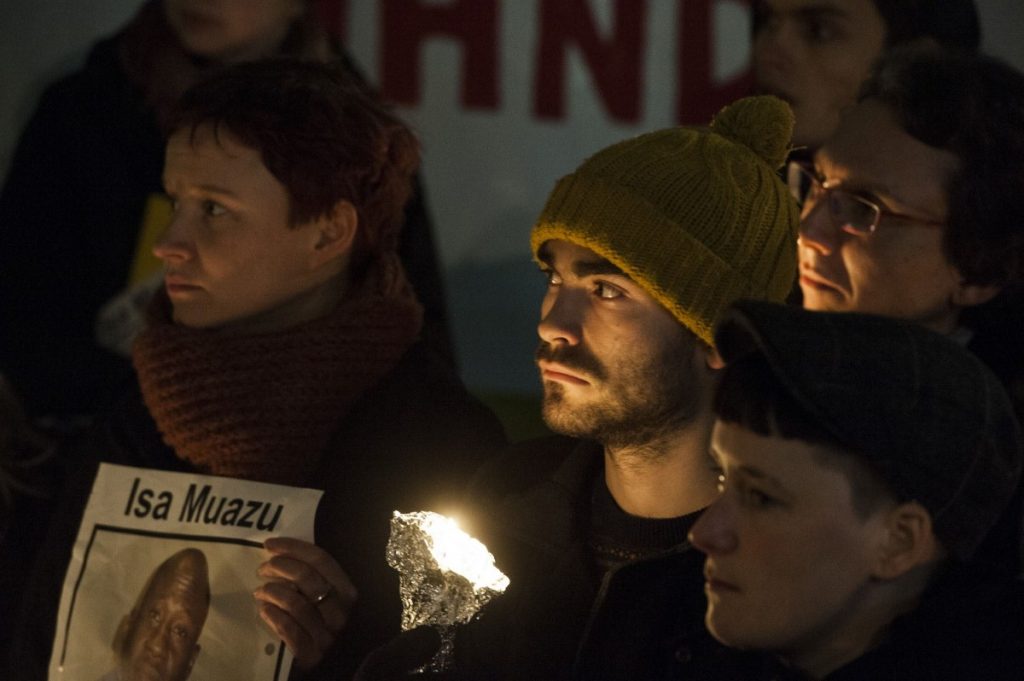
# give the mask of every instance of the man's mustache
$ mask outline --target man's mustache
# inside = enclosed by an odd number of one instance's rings
[[[602,380],[606,378],[606,371],[603,365],[582,345],[567,346],[557,349],[549,343],[541,341],[535,353],[535,361],[543,360],[558,363],[566,368],[578,371],[596,379]]]

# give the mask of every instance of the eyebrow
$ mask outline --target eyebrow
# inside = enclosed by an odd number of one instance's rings
[[[602,258],[586,261],[574,261],[571,266],[571,270],[574,276],[581,278],[598,275],[616,275],[630,278],[623,270],[606,259]],[[545,245],[538,250],[538,259],[546,265],[550,267],[554,268],[553,258]]]
[[[215,185],[204,184],[197,187],[205,192],[222,195],[228,197],[237,198],[238,195],[233,191],[223,187]]]
[[[209,184],[201,184],[199,185],[191,185],[191,188],[196,189],[209,194],[214,194],[229,198],[237,199],[239,198],[237,193],[231,190],[221,186]],[[168,189],[167,182],[162,182],[166,194]]]
[[[787,496],[791,496],[790,490],[776,478],[755,467],[747,465],[740,465],[737,470],[752,478],[770,485],[778,492]]]
[[[853,178],[841,181],[839,185],[849,192],[873,195],[874,199],[883,200],[887,197],[904,206],[907,205],[896,192],[883,183],[874,183],[859,181],[855,175]],[[814,155],[813,170],[819,181],[825,180],[825,175],[821,169],[821,165],[836,165],[836,163],[822,160],[821,151]]]
[[[829,18],[833,17],[844,18],[849,15],[844,8],[828,3],[824,3],[801,7],[793,12],[802,19],[816,19],[824,17]]]
[[[572,271],[574,275],[580,278],[597,275],[617,275],[629,278],[621,269],[603,258],[595,261],[577,261],[572,264]]]

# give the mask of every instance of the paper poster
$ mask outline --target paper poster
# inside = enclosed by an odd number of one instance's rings
[[[232,681],[282,681],[288,677],[292,658],[285,645],[261,622],[252,593],[261,583],[256,569],[267,558],[261,543],[271,536],[286,536],[312,541],[315,514],[321,491],[226,478],[159,471],[102,464],[91,492],[64,583],[49,673],[50,681]]]

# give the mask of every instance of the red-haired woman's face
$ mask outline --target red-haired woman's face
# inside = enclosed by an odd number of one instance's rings
[[[186,128],[171,135],[166,152],[164,186],[175,207],[172,221],[154,247],[154,254],[165,263],[165,284],[176,323],[195,328],[234,328],[257,332],[276,331],[327,313],[335,300],[321,294],[344,267],[343,258],[322,258],[326,217],[293,226],[289,222],[289,198],[286,188],[267,170],[258,151],[244,145],[224,129],[216,136],[208,126],[199,126],[193,139]]]

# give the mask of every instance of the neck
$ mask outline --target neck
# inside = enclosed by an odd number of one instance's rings
[[[918,320],[921,325],[930,330],[943,335],[948,335],[957,329],[959,325],[959,319],[962,309],[951,304],[947,308],[936,312],[934,315]]]
[[[702,414],[682,428],[643,445],[605,448],[605,479],[613,498],[624,511],[635,516],[650,518],[674,518],[703,509],[713,501],[717,493],[717,478],[712,469],[708,452],[712,420],[709,416]]]
[[[340,303],[346,292],[343,276],[339,274],[303,291],[273,307],[242,319],[232,321],[220,327],[224,333],[252,335],[278,332],[326,316]]]
[[[895,619],[917,607],[930,575],[930,569],[919,569],[892,582],[869,582],[856,592],[834,621],[825,625],[812,640],[806,641],[789,652],[781,654],[790,664],[800,669],[814,679],[821,679],[864,655],[882,643]]]

